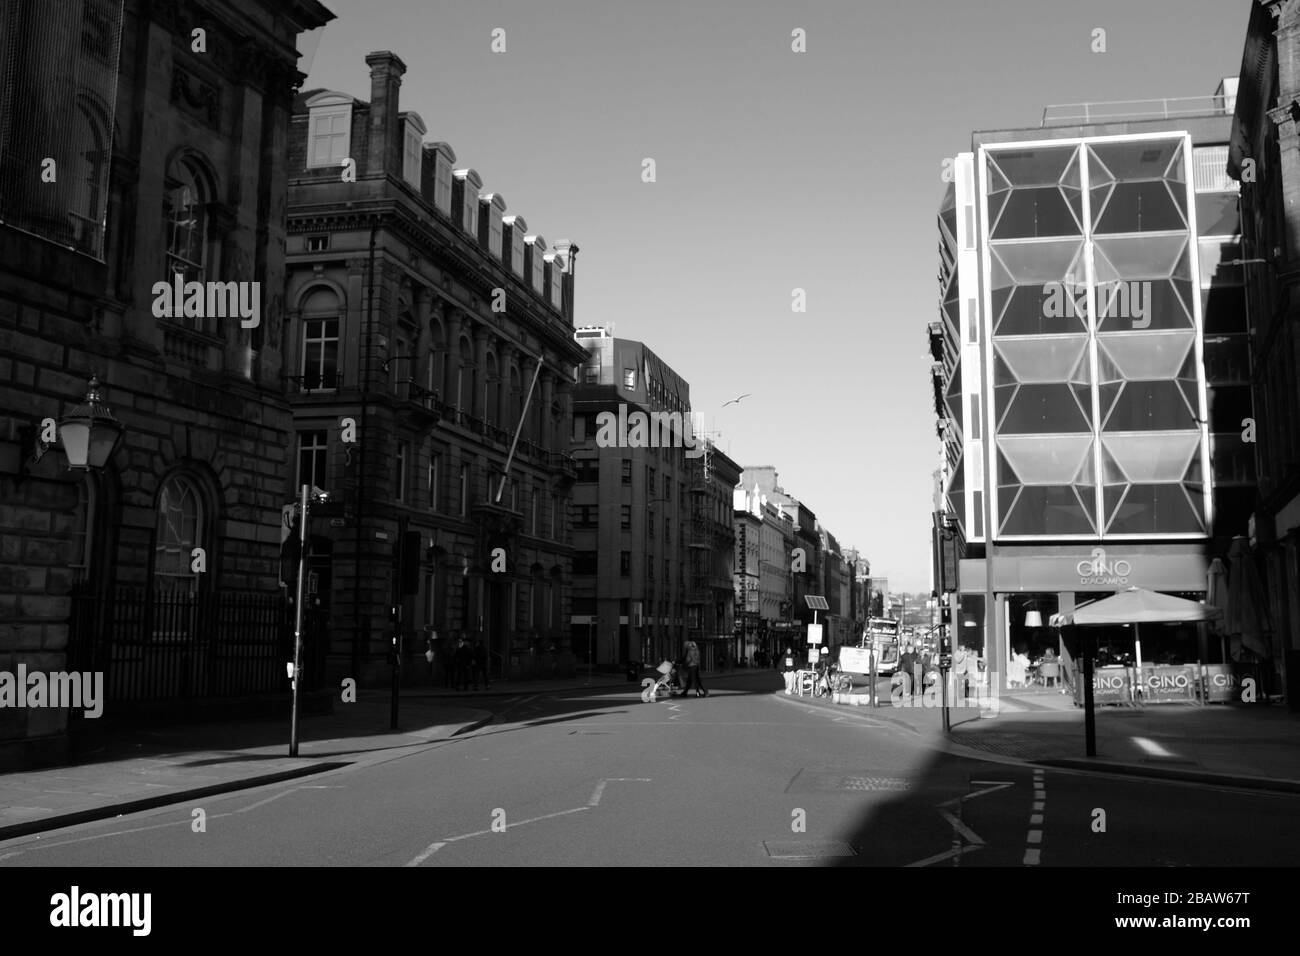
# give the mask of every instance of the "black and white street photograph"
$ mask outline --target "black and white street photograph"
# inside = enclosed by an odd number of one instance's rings
[[[596,913],[629,926],[759,923],[861,925],[901,941],[951,923],[955,946],[992,933],[1222,949],[1291,935],[1283,888],[1300,855],[1300,0],[989,0],[935,5],[829,0],[0,0],[0,908],[13,932],[196,941],[201,919],[266,920],[270,939],[340,943],[319,904],[388,912],[395,925],[462,919],[495,943],[526,901],[559,927]],[[596,868],[653,870],[619,892]],[[755,871],[873,869],[849,880]]]

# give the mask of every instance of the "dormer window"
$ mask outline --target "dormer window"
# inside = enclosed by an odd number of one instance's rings
[[[307,101],[309,112],[307,162],[307,169],[339,166],[343,160],[349,157],[350,147],[350,133],[353,99],[345,94],[324,92],[314,96]]]
[[[423,120],[416,113],[407,113],[404,135],[403,164],[403,178],[418,190],[421,184],[423,140],[426,130]]]

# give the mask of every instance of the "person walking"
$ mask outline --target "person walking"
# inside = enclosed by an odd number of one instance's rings
[[[701,660],[700,649],[694,640],[688,640],[685,646],[684,654],[687,676],[683,686],[683,696],[695,687],[697,697],[708,697],[708,692],[702,682],[699,669]]]
[[[905,646],[903,654],[899,657],[899,670],[902,674],[903,696],[908,697],[916,692],[915,684],[916,670],[919,660],[910,644]]]
[[[472,662],[472,651],[462,635],[458,641],[454,659],[456,690],[469,691]]]
[[[783,661],[786,690],[787,695],[794,693],[794,688],[796,668],[796,662],[792,647],[788,646],[784,654],[778,660]]]
[[[473,676],[474,689],[477,690],[481,678],[485,690],[490,689],[488,674],[488,653],[480,638],[476,637],[472,650]]]

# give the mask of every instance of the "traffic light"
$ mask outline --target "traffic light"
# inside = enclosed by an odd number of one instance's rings
[[[940,611],[940,623],[943,625],[951,625],[952,619],[951,607],[946,604],[942,604]]]
[[[401,552],[399,557],[401,576],[401,592],[405,595],[415,594],[419,592],[420,582],[420,557],[422,538],[420,531],[405,531],[401,540]]]

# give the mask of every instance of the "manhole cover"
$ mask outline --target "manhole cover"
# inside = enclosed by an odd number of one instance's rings
[[[856,791],[903,791],[911,788],[908,780],[900,778],[880,777],[866,777],[851,776],[841,778],[840,789]]]
[[[770,858],[779,859],[799,859],[849,857],[856,855],[856,850],[847,843],[836,841],[813,842],[799,841],[764,841],[764,847]]]
[[[910,790],[911,785],[908,778],[880,775],[869,770],[843,771],[820,771],[803,769],[798,772],[786,789],[786,793],[806,793],[810,792],[833,793],[858,792],[897,792]]]

